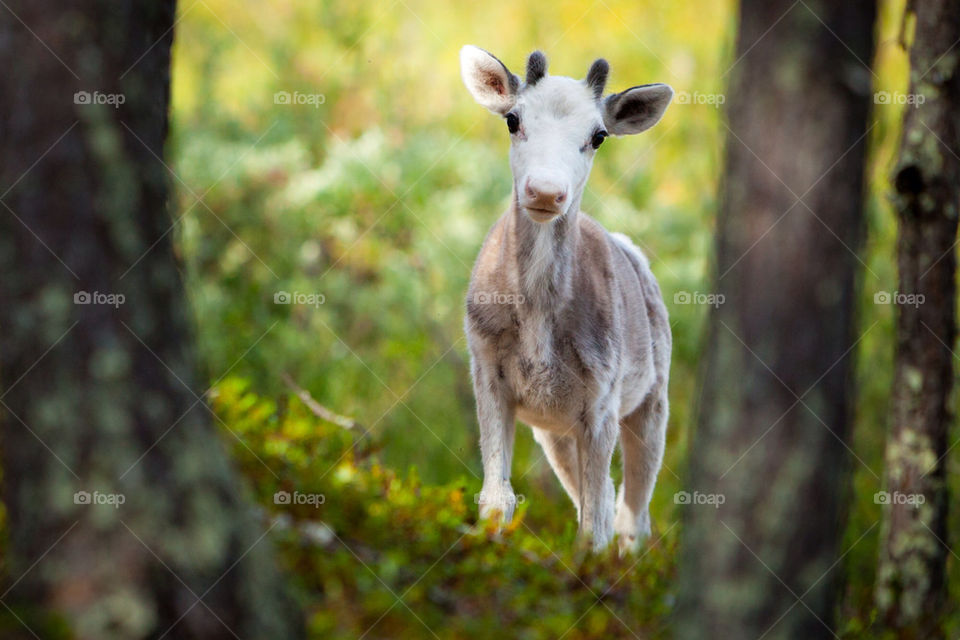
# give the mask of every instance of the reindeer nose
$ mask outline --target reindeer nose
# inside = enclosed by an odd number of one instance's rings
[[[565,188],[554,182],[545,180],[532,180],[528,178],[526,182],[525,191],[527,198],[526,206],[539,209],[554,210],[567,199],[567,192]]]

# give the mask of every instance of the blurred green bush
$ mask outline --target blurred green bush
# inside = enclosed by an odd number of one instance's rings
[[[342,427],[319,421],[296,400],[276,402],[255,395],[248,380],[229,377],[214,390],[214,406],[228,427],[245,442],[234,450],[281,543],[282,556],[294,580],[307,613],[311,637],[322,638],[557,638],[664,637],[671,596],[668,588],[674,574],[675,526],[656,533],[656,543],[639,556],[618,558],[615,550],[598,555],[576,548],[573,517],[558,522],[556,505],[538,495],[524,500],[513,523],[501,533],[477,522],[473,496],[480,492],[480,479],[466,474],[438,485],[422,483],[416,470],[397,472],[382,466],[374,446]],[[573,515],[572,505],[564,504],[568,517]]]
[[[383,441],[385,462],[399,469],[418,463],[425,480],[440,481],[469,469],[479,471],[473,402],[462,322],[463,302],[472,262],[487,230],[507,205],[511,181],[506,155],[508,141],[502,122],[472,102],[459,80],[458,49],[469,41],[491,48],[521,74],[526,54],[536,45],[546,50],[555,73],[582,76],[593,58],[605,55],[612,63],[612,89],[650,81],[670,81],[679,91],[719,94],[733,18],[728,3],[668,9],[618,1],[586,13],[578,3],[543,4],[543,16],[533,7],[507,3],[456,10],[426,2],[385,6],[276,2],[267,16],[247,5],[214,1],[183,6],[175,52],[173,168],[183,178],[176,210],[183,216],[177,228],[204,355],[213,380],[228,370],[253,378],[262,392],[279,392],[279,373],[285,371],[326,404],[363,422]],[[583,208],[610,228],[627,233],[648,251],[669,301],[677,290],[704,291],[722,136],[719,110],[711,105],[677,103],[660,126],[646,136],[614,141],[599,154]],[[674,424],[689,423],[704,308],[675,306]],[[322,305],[274,305],[277,292],[316,294]],[[529,434],[522,430],[516,460],[526,468],[537,459]],[[683,430],[674,429],[667,464],[680,466]],[[275,103],[277,93],[293,96],[290,103]],[[323,96],[296,105],[296,96]]]

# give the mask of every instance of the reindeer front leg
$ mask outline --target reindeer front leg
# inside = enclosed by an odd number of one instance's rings
[[[618,425],[615,414],[603,413],[592,423],[584,424],[577,440],[581,490],[580,495],[580,525],[579,536],[583,539],[591,542],[595,552],[604,549],[613,537],[615,494],[614,487],[610,474],[610,466],[617,439]]]
[[[484,478],[481,492],[478,498],[481,519],[496,517],[497,512],[504,523],[509,522],[513,516],[516,500],[510,481],[515,428],[515,411],[504,386],[496,375],[475,361],[473,375],[474,388],[477,405]]]

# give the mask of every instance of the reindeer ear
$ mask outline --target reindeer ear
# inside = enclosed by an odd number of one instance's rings
[[[461,72],[462,78],[468,90],[478,103],[493,112],[502,115],[508,112],[515,105],[520,82],[518,77],[511,73],[501,61],[491,54],[474,46],[468,45],[462,48],[460,52]]]
[[[661,119],[674,94],[673,89],[665,84],[657,83],[633,87],[620,93],[610,95],[604,100],[603,109],[604,123],[609,133],[616,135],[626,135],[639,133],[652,127]]]

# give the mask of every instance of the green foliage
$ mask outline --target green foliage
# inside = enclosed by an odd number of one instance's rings
[[[175,45],[171,166],[181,179],[174,215],[201,347],[211,383],[229,374],[249,381],[245,390],[232,377],[220,382],[218,407],[278,478],[241,448],[237,451],[264,505],[278,487],[323,492],[329,500],[319,509],[294,510],[296,522],[324,521],[358,554],[356,558],[335,541],[311,546],[292,529],[285,533],[288,558],[311,605],[316,632],[358,636],[395,600],[359,560],[368,563],[398,595],[414,586],[369,635],[428,637],[412,610],[440,634],[474,636],[472,624],[502,630],[498,615],[521,617],[520,626],[534,638],[533,619],[558,636],[594,599],[546,548],[550,547],[574,571],[613,583],[619,567],[613,558],[587,559],[572,553],[573,511],[525,428],[518,429],[514,488],[531,498],[521,511],[524,524],[500,539],[481,532],[452,544],[472,523],[480,458],[461,317],[470,266],[488,228],[505,207],[511,184],[504,124],[473,103],[460,83],[457,50],[468,42],[490,49],[518,73],[532,48],[544,49],[556,74],[580,76],[598,55],[611,61],[611,90],[651,81],[669,82],[679,93],[723,94],[736,30],[735,2],[664,3],[610,0],[589,6],[570,0],[453,5],[425,0],[383,4],[309,0],[275,0],[266,8],[249,2],[207,1],[181,4]],[[663,626],[679,510],[671,498],[679,488],[695,414],[697,374],[708,308],[675,303],[678,292],[709,292],[713,223],[725,133],[721,107],[675,102],[660,125],[643,136],[607,142],[596,160],[582,207],[609,228],[630,235],[648,253],[669,307],[674,337],[669,442],[652,509],[655,524],[669,535],[615,589],[628,585],[612,608],[655,636]],[[896,291],[895,222],[886,199],[904,106],[879,105],[872,115],[866,243],[860,284],[856,424],[848,443],[855,456],[843,561],[834,569],[842,587],[841,616],[849,637],[869,637],[881,510],[872,497],[880,490],[892,368],[894,308],[873,303],[876,291]],[[906,56],[896,39],[904,0],[882,2],[875,67],[877,89],[906,91]],[[287,408],[279,373],[287,372],[324,404],[356,419],[371,433],[356,445],[346,432],[306,417],[296,400]],[[619,624],[598,604],[566,638],[603,624]],[[318,306],[273,304],[279,291],[323,295]],[[322,105],[276,104],[278,91],[323,94]],[[951,585],[960,586],[957,561],[950,556]],[[960,530],[960,510],[952,510],[950,530]]]
[[[257,498],[278,531],[283,557],[299,588],[313,638],[404,637],[477,638],[512,638],[558,638],[663,637],[673,595],[670,590],[674,572],[675,531],[668,531],[640,555],[618,558],[614,550],[598,556],[576,547],[571,517],[565,525],[554,515],[558,507],[535,495],[523,503],[510,526],[498,534],[490,524],[477,525],[473,497],[481,490],[479,477],[463,477],[438,485],[423,484],[415,470],[400,474],[383,466],[370,439],[313,417],[296,398],[279,403],[255,395],[248,380],[230,377],[214,389],[214,408],[241,441],[234,451],[246,475],[253,479]],[[279,491],[294,496],[324,496],[312,502],[275,503],[274,494]]]
[[[717,94],[723,89],[717,49],[724,48],[732,17],[724,3],[643,14],[633,3],[615,2],[588,15],[574,2],[540,12],[509,3],[464,9],[455,16],[441,4],[423,2],[379,10],[328,3],[277,2],[272,16],[248,13],[231,3],[213,1],[185,7],[175,46],[172,167],[181,179],[176,227],[205,361],[213,381],[229,370],[254,379],[262,393],[279,393],[279,374],[285,370],[323,402],[371,427],[383,443],[385,462],[398,469],[418,463],[425,480],[439,481],[480,468],[462,317],[471,264],[489,227],[505,208],[511,185],[504,124],[471,101],[459,78],[458,48],[469,41],[488,46],[521,73],[525,55],[537,44],[547,50],[554,73],[582,76],[593,57],[606,56],[612,64],[611,90],[660,79],[682,91]],[[669,302],[677,291],[706,291],[711,232],[721,139],[720,110],[710,104],[676,104],[661,125],[647,136],[613,141],[598,156],[583,208],[610,228],[632,236],[649,253]],[[667,465],[681,467],[685,424],[690,422],[701,330],[707,309],[701,305],[671,305],[675,336],[673,423]],[[275,104],[275,92],[323,94],[322,105]],[[275,292],[323,295],[320,305],[274,305]],[[522,430],[516,461],[525,470],[535,460],[532,439]],[[641,41],[633,25],[654,21]]]

